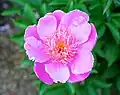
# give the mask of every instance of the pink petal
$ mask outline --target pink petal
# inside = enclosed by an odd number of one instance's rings
[[[89,16],[86,13],[79,10],[74,10],[66,14],[62,17],[60,24],[68,26],[71,25],[73,19],[76,19],[76,18],[81,18],[79,19],[82,23],[87,22],[89,21]],[[84,18],[84,19],[83,19]],[[80,19],[81,19],[81,20]]]
[[[56,17],[57,21],[57,25],[59,25],[61,20],[61,18],[66,14],[64,12],[60,10],[57,10],[53,12],[52,15]]]
[[[56,31],[57,23],[56,18],[54,16],[50,15],[45,15],[45,16],[39,19],[37,27],[37,31],[41,39],[45,39],[45,37],[49,37]]]
[[[31,25],[27,27],[25,31],[24,39],[26,39],[28,37],[32,37],[32,36],[36,38],[37,39],[39,39],[39,37],[37,33],[37,26],[35,25]]]
[[[45,69],[47,73],[48,73],[55,83],[59,82],[57,81],[64,83],[69,79],[70,75],[70,74],[69,70],[67,66],[64,66],[60,63],[51,63],[49,64],[45,64]]]
[[[37,77],[42,81],[47,84],[53,84],[53,81],[48,74],[49,73],[46,73],[45,69],[45,65],[41,63],[35,62],[34,65],[34,71]]]
[[[28,37],[27,39],[26,37],[26,43],[25,41],[24,47],[28,56],[30,60],[35,60],[36,62],[40,62],[41,63],[49,60],[49,56],[46,54],[45,53],[43,46],[43,45],[40,40],[35,39],[37,38],[32,37]]]
[[[89,24],[91,25],[91,33],[89,38],[87,42],[84,43],[80,46],[83,48],[85,48],[91,51],[92,51],[92,50],[96,43],[97,39],[97,33],[94,25],[93,24]]]
[[[71,73],[70,76],[69,80],[68,81],[68,82],[73,83],[82,81],[86,79],[90,74],[90,72],[86,72],[88,73],[80,74],[75,74]]]
[[[86,23],[76,25],[75,27],[75,25],[71,25],[70,30],[71,28],[71,32],[77,39],[77,41],[78,39],[80,43],[83,43],[87,41],[89,37],[91,30],[91,25],[89,23],[85,22]],[[78,19],[78,21],[79,21],[79,20]]]
[[[78,51],[78,55],[76,55],[76,58],[73,62],[70,67],[71,68],[71,72],[74,74],[83,74],[87,72],[91,71],[93,66],[94,60],[92,53],[88,50],[83,49],[80,49],[79,53]]]

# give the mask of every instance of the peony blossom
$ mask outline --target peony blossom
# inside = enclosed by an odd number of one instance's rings
[[[89,19],[89,17],[86,13],[79,10],[75,10],[68,12],[70,13],[65,13],[61,10],[57,10],[52,13],[47,13],[44,17],[40,18],[37,25],[29,25],[25,31],[24,39],[25,41],[24,47],[28,56],[30,60],[34,60],[34,71],[37,77],[42,81],[47,84],[51,84],[59,82],[63,83],[68,82],[72,83],[79,82],[84,80],[89,76],[93,66],[94,60],[94,58],[91,52],[96,43],[97,37],[97,35],[95,27],[92,23],[88,23]]]

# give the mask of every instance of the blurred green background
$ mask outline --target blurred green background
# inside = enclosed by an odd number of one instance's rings
[[[33,62],[29,61],[25,53],[24,48],[24,41],[23,37],[25,28],[29,25],[33,24],[37,24],[38,19],[43,16],[48,12],[52,12],[59,9],[65,11],[63,12],[68,12],[75,9],[78,9],[85,12],[89,14],[90,18],[89,22],[94,23],[97,29],[98,36],[98,40],[96,46],[93,51],[92,51],[95,58],[94,67],[90,76],[84,81],[80,83],[70,84],[71,83],[61,84],[55,84],[51,86],[49,86],[41,82],[39,79],[35,81],[36,88],[38,92],[38,94],[36,95],[120,95],[120,0],[9,0],[11,3],[11,7],[6,10],[2,12],[2,16],[7,16],[11,19],[13,23],[19,30],[19,32],[14,33],[11,38],[12,41],[18,44],[20,51],[24,54],[24,58],[22,60],[21,64],[21,68],[24,68],[28,66],[33,66]],[[34,71],[32,74],[33,78],[34,76]]]

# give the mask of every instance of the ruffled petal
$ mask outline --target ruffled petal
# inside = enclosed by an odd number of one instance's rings
[[[86,79],[90,74],[90,72],[89,72],[82,74],[73,74],[71,71],[70,76],[70,77],[68,81],[68,82],[73,83],[82,81]]]
[[[79,10],[74,10],[70,12],[65,14],[62,18],[60,23],[61,25],[70,26],[74,19],[77,19],[75,18],[79,19],[79,21],[81,24],[85,22],[88,22],[89,21],[89,17],[86,13]]]
[[[75,36],[78,41],[79,39],[79,42],[80,44],[86,42],[88,40],[91,30],[91,25],[89,23],[85,22],[86,23],[75,25],[71,25],[70,29],[73,36],[74,35]]]
[[[52,15],[56,17],[57,23],[57,27],[60,23],[61,19],[65,14],[64,12],[60,10],[57,10],[53,12]]]
[[[35,60],[36,62],[40,62],[41,63],[49,60],[50,57],[45,53],[44,47],[41,41],[36,39],[37,38],[32,37],[28,37],[27,39],[26,37],[26,43],[25,41],[24,47],[28,56],[30,60]]]
[[[72,63],[71,64],[70,69],[71,67],[71,72],[74,74],[83,74],[87,72],[91,71],[93,66],[94,60],[92,53],[88,50],[82,49],[80,49],[80,50],[76,56],[76,57]]]
[[[58,63],[52,63],[48,64],[45,64],[45,69],[47,73],[48,73],[55,83],[59,82],[64,83],[69,79],[70,75],[70,74],[69,70],[67,66],[63,66],[62,64]]]
[[[40,18],[38,22],[37,29],[38,35],[39,35],[41,39],[45,39],[45,37],[49,37],[56,31],[57,25],[57,21],[55,17],[51,15],[45,15],[44,17]]]
[[[92,51],[92,50],[96,43],[97,39],[97,33],[94,25],[92,23],[91,25],[91,33],[89,37],[88,41],[82,44],[81,47],[89,50]]]
[[[34,71],[37,77],[42,81],[47,84],[53,84],[53,81],[45,70],[45,65],[41,63],[35,62],[34,65]]]
[[[39,39],[39,36],[37,32],[37,26],[35,25],[31,25],[27,27],[25,31],[24,39],[26,39],[28,37],[32,37],[32,36],[36,38],[37,39]]]

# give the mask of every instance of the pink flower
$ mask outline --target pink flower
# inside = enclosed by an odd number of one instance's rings
[[[91,71],[93,66],[94,60],[93,56],[91,52],[96,43],[97,37],[97,35],[96,30],[94,25],[90,23],[91,24],[88,23],[89,19],[89,16],[85,13],[81,11],[77,10],[74,10],[68,13],[64,13],[64,12],[60,10],[57,10],[52,13],[47,13],[44,17],[40,18],[37,25],[33,25],[29,26],[28,27],[25,32],[24,38],[25,42],[24,46],[27,54],[30,60],[35,60],[34,67],[34,71],[39,79],[45,83],[48,84],[53,84],[53,82],[57,83],[58,82],[64,83],[67,81],[71,83],[82,81],[88,77]]]

